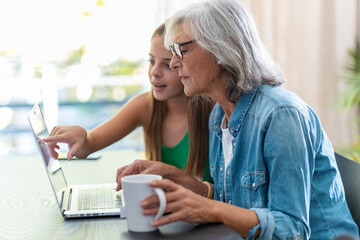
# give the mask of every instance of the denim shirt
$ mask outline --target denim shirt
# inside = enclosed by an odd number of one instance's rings
[[[249,231],[249,239],[253,238],[255,231],[260,228],[260,239],[331,239],[343,234],[349,234],[359,239],[359,231],[352,218],[345,199],[344,190],[335,159],[333,148],[320,123],[318,118],[312,109],[308,106],[296,95],[280,87],[263,86],[239,98],[228,124],[229,130],[233,137],[232,145],[233,157],[228,167],[224,170],[224,159],[222,147],[222,137],[221,122],[225,113],[220,105],[216,104],[210,116],[209,122],[210,134],[210,169],[214,182],[214,199],[255,211],[261,223]]]

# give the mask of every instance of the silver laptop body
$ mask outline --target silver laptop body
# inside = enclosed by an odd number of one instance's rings
[[[67,182],[59,161],[51,156],[49,147],[41,140],[49,135],[40,106],[36,103],[28,114],[28,118],[35,140],[37,146],[41,156],[57,202],[63,217],[68,218],[94,217],[103,216],[125,216],[122,204],[122,191],[119,192],[115,191],[116,184],[79,185],[68,186]]]

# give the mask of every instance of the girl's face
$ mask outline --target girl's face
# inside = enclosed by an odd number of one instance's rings
[[[169,65],[172,56],[170,51],[165,48],[163,42],[163,37],[159,36],[155,36],[151,42],[151,46],[149,56],[149,68],[148,72],[150,81],[152,85],[153,96],[160,101],[165,101],[178,96],[185,96],[184,91],[184,87],[181,82],[177,71],[171,69]]]

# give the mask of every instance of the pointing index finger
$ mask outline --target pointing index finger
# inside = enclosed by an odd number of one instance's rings
[[[41,139],[45,142],[61,142],[63,141],[63,137],[59,135],[55,135],[57,136],[51,136]]]

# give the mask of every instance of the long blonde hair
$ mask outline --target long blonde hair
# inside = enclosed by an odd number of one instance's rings
[[[189,130],[189,153],[188,160],[184,168],[184,171],[196,178],[202,179],[206,162],[208,157],[209,145],[209,137],[208,120],[213,105],[210,99],[205,97],[197,96],[195,97],[188,97],[187,104],[187,110]],[[166,103],[163,101],[159,101],[154,98],[152,90],[149,94],[150,102],[149,106],[150,112],[150,121],[148,121],[144,127],[145,150],[146,158],[155,161],[162,161],[161,154],[161,141],[163,120],[166,114]],[[164,23],[155,30],[155,31],[152,37],[159,36],[163,36],[165,29]]]

